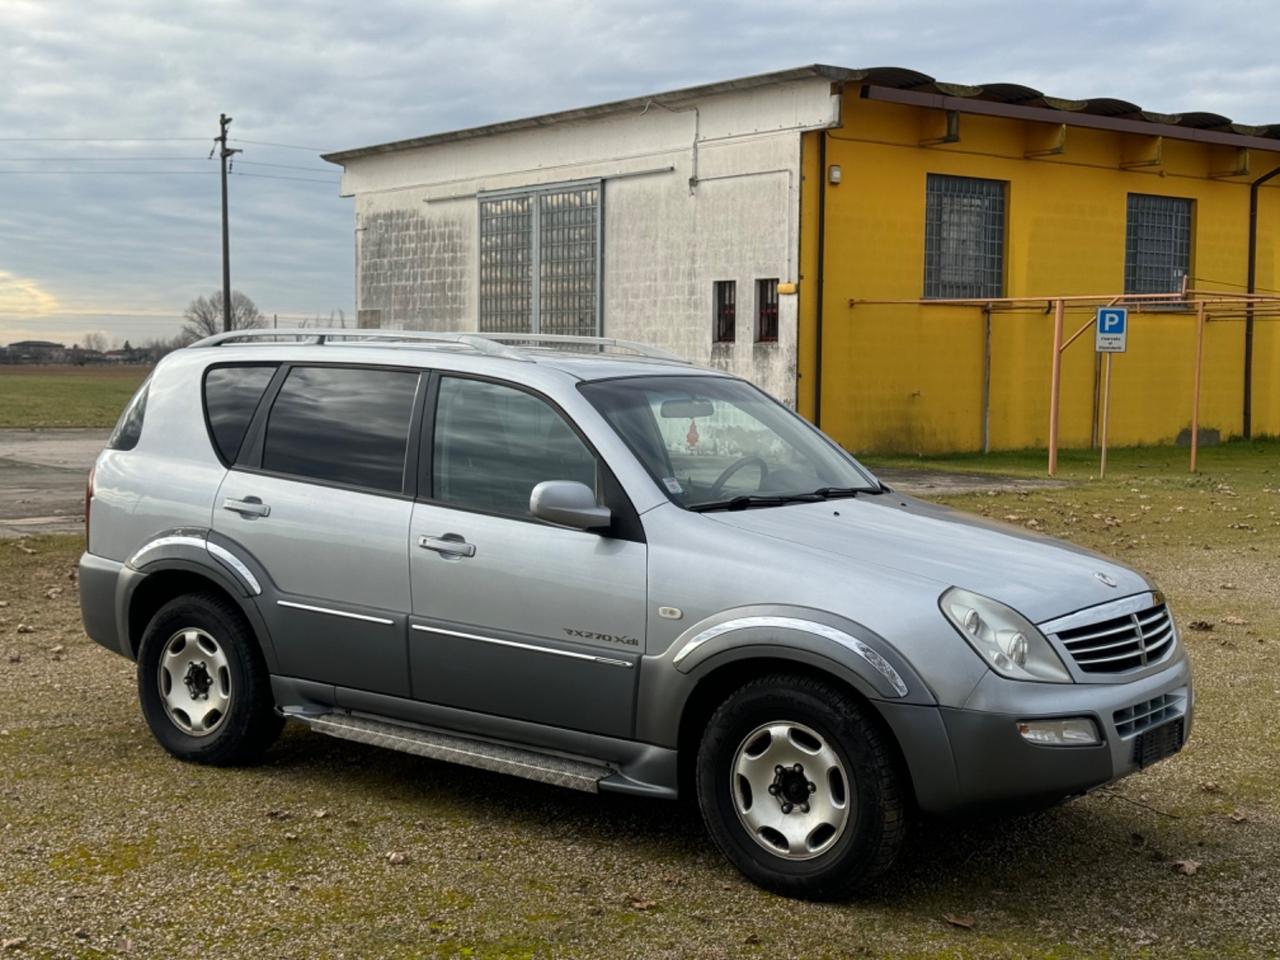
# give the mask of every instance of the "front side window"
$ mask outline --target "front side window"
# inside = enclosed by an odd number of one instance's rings
[[[928,174],[926,188],[924,298],[978,298],[1003,296],[1006,202],[1006,181]]]
[[[480,380],[445,376],[440,381],[435,420],[432,466],[432,498],[436,501],[482,512],[528,518],[531,492],[539,482],[551,480],[576,480],[596,490],[596,462],[593,454],[556,409],[541,398],[513,387]]]
[[[879,492],[879,485],[848,456],[801,418],[744,380],[709,376],[627,378],[585,383],[578,388],[618,433],[672,500],[688,509],[747,507],[756,499],[767,505],[789,498],[816,500],[839,491]]]
[[[1128,194],[1125,259],[1125,293],[1148,294],[1179,292],[1190,268],[1192,217],[1192,203],[1190,199],[1138,194]]]
[[[235,462],[246,433],[258,404],[277,367],[272,365],[242,365],[213,367],[206,372],[204,380],[205,409],[211,437],[222,461],[228,465]]]
[[[385,492],[401,493],[410,425],[418,380],[417,371],[328,367],[297,367],[290,371],[269,413],[262,462],[263,470],[329,483],[358,486]]]
[[[479,329],[483,332],[503,332],[581,335],[596,335],[599,329],[600,291],[601,184],[594,182],[504,193],[498,196],[482,196],[479,202]]]

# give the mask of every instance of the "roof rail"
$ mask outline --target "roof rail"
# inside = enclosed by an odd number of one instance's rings
[[[540,346],[546,344],[554,345],[558,344],[609,347],[631,351],[641,356],[675,362],[686,363],[684,359],[666,350],[635,341],[609,337],[545,334],[531,334],[508,332],[485,332],[468,335],[502,343],[513,342]]]
[[[191,348],[213,347],[236,341],[272,342],[281,339],[308,340],[319,346],[331,341],[386,341],[389,346],[399,342],[422,342],[461,345],[483,354],[525,361],[533,359],[517,345],[539,346],[574,345],[614,348],[631,352],[640,356],[672,362],[687,363],[683,359],[663,349],[624,339],[604,337],[504,332],[446,332],[397,330],[316,328],[270,329],[265,328],[224,332],[207,337],[190,344]]]
[[[468,347],[485,354],[527,361],[526,356],[518,350],[468,332],[443,332],[326,328],[313,329],[295,328],[291,329],[260,329],[229,331],[204,338],[188,345],[192,348],[214,347],[235,341],[274,341],[281,338],[307,340],[319,345],[338,340],[375,341],[387,341],[389,346],[399,342],[411,341],[455,344]]]

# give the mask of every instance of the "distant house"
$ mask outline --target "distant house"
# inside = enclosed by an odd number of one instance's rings
[[[49,364],[66,362],[68,349],[61,343],[39,340],[26,340],[9,344],[6,353],[6,362],[15,363]]]

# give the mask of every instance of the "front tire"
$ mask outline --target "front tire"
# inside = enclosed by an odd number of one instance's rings
[[[905,838],[907,813],[902,780],[887,732],[851,693],[829,681],[776,673],[752,681],[731,694],[711,716],[697,755],[697,797],[708,831],[723,854],[754,883],[784,895],[821,900],[845,899],[891,867]]]
[[[267,669],[253,632],[240,610],[225,598],[213,593],[181,595],[163,606],[150,621],[143,636],[137,662],[137,680],[142,711],[156,740],[170,753],[181,760],[213,765],[237,765],[255,761],[273,743],[283,727],[283,719],[275,713]]]

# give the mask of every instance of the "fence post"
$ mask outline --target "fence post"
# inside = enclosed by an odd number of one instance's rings
[[[1206,304],[1200,300],[1196,306],[1196,340],[1195,363],[1193,382],[1193,399],[1191,421],[1190,450],[1189,473],[1195,473],[1197,469],[1199,412],[1200,405],[1204,332],[1206,320]]]
[[[1048,463],[1048,474],[1051,478],[1056,474],[1058,459],[1059,411],[1062,347],[1065,306],[1063,299],[1054,300],[1054,326],[1051,377],[1051,392]]]

